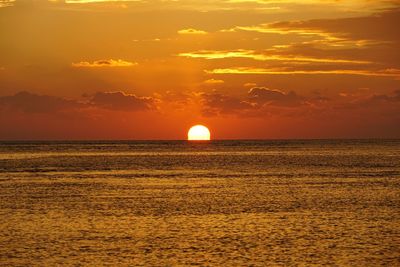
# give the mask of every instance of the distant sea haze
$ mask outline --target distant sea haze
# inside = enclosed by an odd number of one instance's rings
[[[298,265],[373,266],[400,266],[400,140],[293,140],[255,141],[212,141],[206,142],[170,141],[0,142],[0,266],[73,266],[77,265],[146,266],[185,266],[189,265],[214,266],[279,266]]]

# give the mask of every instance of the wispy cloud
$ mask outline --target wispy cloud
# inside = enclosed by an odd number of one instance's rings
[[[308,57],[297,55],[286,55],[266,54],[258,53],[254,50],[250,50],[238,49],[239,50],[224,51],[202,50],[193,52],[183,53],[178,54],[179,56],[184,57],[194,58],[215,59],[238,58],[248,58],[259,61],[275,61],[298,62],[303,62],[326,63],[334,63],[338,64],[342,63],[349,64],[368,64],[372,63],[368,61],[345,59],[326,58]]]
[[[72,66],[75,67],[94,68],[109,67],[129,67],[137,65],[139,63],[134,62],[131,62],[119,59],[115,60],[113,59],[109,59],[107,60],[99,60],[91,62],[86,61],[82,61],[77,63],[72,63]]]
[[[189,35],[203,35],[207,34],[207,32],[203,30],[193,29],[194,28],[189,28],[187,29],[182,29],[178,31],[178,34]]]
[[[394,69],[372,70],[360,70],[348,69],[326,70],[291,70],[276,68],[264,68],[242,67],[237,67],[233,68],[221,68],[210,70],[206,70],[205,73],[216,74],[259,74],[282,75],[293,75],[300,74],[304,75],[319,74],[325,74],[348,75],[374,76],[393,77],[400,78],[400,69]]]
[[[223,84],[224,82],[223,80],[217,79],[207,79],[209,80],[205,80],[203,83],[212,85],[219,84]]]
[[[15,2],[15,0],[0,0],[0,8],[3,7],[13,6]]]
[[[229,32],[242,31],[246,31],[262,33],[277,34],[294,34],[304,36],[313,36],[317,39],[323,40],[325,43],[329,43],[333,46],[343,45],[347,45],[351,42],[358,46],[367,45],[371,43],[394,41],[396,42],[400,41],[398,30],[391,26],[400,24],[400,10],[396,8],[394,9],[363,17],[338,18],[332,19],[321,19],[294,21],[285,21],[248,26],[237,26],[223,31]]]
[[[140,0],[65,0],[65,3],[70,4],[80,4],[93,3],[110,2],[143,2]]]

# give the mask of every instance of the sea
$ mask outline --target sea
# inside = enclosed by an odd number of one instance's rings
[[[0,142],[0,266],[400,266],[400,140],[231,140],[198,142],[180,141],[38,141]]]

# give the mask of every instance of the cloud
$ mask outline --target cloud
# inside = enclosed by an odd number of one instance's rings
[[[7,108],[5,109],[15,110],[27,113],[52,113],[65,111],[77,109],[82,107],[83,105],[76,101],[54,96],[40,95],[24,91],[23,91],[11,96],[6,96],[0,97],[0,107]]]
[[[264,116],[270,108],[281,108],[283,109],[300,107],[307,104],[307,99],[294,92],[285,93],[285,92],[279,90],[269,89],[265,87],[254,87],[249,90],[245,96],[232,96],[216,92],[208,93],[201,93],[200,96],[203,115],[208,116],[228,115],[255,116]],[[313,101],[310,97],[309,101]]]
[[[336,44],[347,43],[351,40],[356,41],[361,41],[367,44],[370,40],[381,42],[400,42],[400,36],[397,29],[392,26],[400,24],[400,8],[395,8],[383,12],[374,14],[369,16],[344,18],[326,19],[321,19],[294,21],[285,21],[249,26],[238,26],[228,31],[250,31],[262,33],[289,34],[296,34],[308,37],[312,36],[321,38],[327,43]],[[359,42],[353,44],[363,44]]]
[[[255,87],[248,90],[247,95],[237,96],[232,96],[216,92],[200,94],[201,111],[203,115],[208,117],[225,116],[251,117],[255,118],[280,117],[305,118],[310,119],[317,118],[318,120],[332,117],[341,118],[346,118],[349,116],[361,116],[367,119],[374,117],[374,119],[390,119],[395,118],[399,113],[400,93],[399,89],[390,94],[374,94],[367,96],[365,94],[335,98],[328,97],[324,95],[316,94],[306,96],[300,95],[295,92],[286,92],[275,89],[270,89],[266,87]]]
[[[13,6],[15,1],[16,0],[0,0],[0,8],[5,7]]]
[[[328,35],[334,38],[360,40],[394,41],[400,41],[400,34],[394,25],[400,25],[400,9],[394,9],[396,10],[391,10],[369,16],[337,19],[322,19],[303,21],[280,22],[267,25],[269,29],[275,29],[283,32],[288,31],[298,31],[304,34],[315,32]]]
[[[99,60],[92,62],[83,61],[81,62],[76,63],[72,63],[72,66],[75,67],[94,68],[109,67],[131,67],[136,65],[139,64],[135,62],[131,62],[119,59],[115,60],[113,59],[109,59],[107,60]]]
[[[360,11],[362,8],[364,12],[369,12],[378,8],[391,6],[390,1],[384,0],[376,0],[372,1],[364,0],[347,1],[329,0],[217,0],[213,1],[195,0],[188,0],[184,1],[180,0],[160,0],[156,1],[134,0],[49,0],[53,3],[54,2],[61,4],[77,4],[96,5],[103,4],[103,7],[109,8],[111,4],[118,5],[124,8],[128,8],[133,7],[140,10],[155,9],[164,9],[203,11],[220,11],[245,10],[250,10],[260,12],[279,12],[281,9],[284,12],[290,11],[300,7],[304,9],[317,8],[336,11]]]
[[[388,94],[374,94],[368,98],[363,102],[366,104],[378,104],[383,103],[381,104],[391,103],[395,103],[400,102],[400,90],[395,90],[392,94],[386,95]]]
[[[251,101],[257,103],[261,105],[286,106],[295,106],[303,104],[303,98],[298,95],[294,92],[285,93],[285,92],[279,90],[269,89],[265,87],[254,87],[249,90],[248,94]]]
[[[202,35],[209,34],[206,31],[190,28],[186,29],[182,29],[178,31],[178,34],[189,35]]]
[[[194,99],[194,95],[190,93],[178,91],[167,91],[162,94],[157,94],[158,99],[159,99],[165,104],[171,104],[173,105],[175,109],[186,109],[187,105],[191,105],[194,103],[190,104],[190,102]]]
[[[227,51],[228,53],[217,53],[219,58],[233,57],[252,58],[260,61],[273,60],[290,63],[294,65],[298,63],[312,63],[316,66],[321,65],[334,65],[338,71],[333,71],[333,73],[354,74],[372,76],[395,76],[384,70],[400,69],[399,65],[400,55],[397,51],[400,44],[400,34],[394,25],[400,25],[400,9],[398,4],[391,9],[384,10],[384,5],[380,7],[379,12],[367,16],[340,18],[284,21],[245,26],[236,26],[228,31],[233,32],[243,31],[269,34],[273,37],[277,35],[293,35],[287,38],[295,39],[289,44],[278,44],[267,50],[260,52],[249,50]],[[192,52],[192,54],[186,52],[185,56],[216,58],[214,53],[202,53]],[[353,71],[351,65],[359,65],[362,69]],[[349,66],[344,69],[344,65]]]
[[[184,57],[194,58],[215,59],[238,58],[248,58],[259,61],[274,61],[297,62],[323,63],[348,64],[369,64],[372,62],[366,61],[357,60],[334,58],[328,58],[308,57],[297,55],[283,55],[275,54],[271,51],[262,53],[258,53],[253,50],[237,49],[239,50],[221,51],[207,50],[203,50],[185,53],[178,54],[179,56]]]
[[[224,82],[223,80],[217,79],[207,79],[209,80],[205,80],[203,83],[211,85],[219,84],[223,84]]]
[[[97,107],[105,109],[123,111],[134,111],[147,110],[151,110],[156,108],[156,99],[149,97],[140,97],[133,94],[127,94],[123,92],[98,92],[92,96],[90,100],[90,104]]]
[[[258,85],[256,83],[252,83],[251,82],[243,84],[244,87],[255,87]]]
[[[341,75],[349,75],[370,76],[391,77],[400,78],[400,69],[382,69],[374,70],[352,69],[345,69],[323,70],[293,70],[286,68],[266,68],[244,67],[235,67],[231,68],[224,68],[209,70],[204,71],[210,74],[259,74],[282,75],[293,75],[297,74],[302,75],[325,74],[326,75],[330,74]]]
[[[369,90],[364,90],[348,94],[346,93],[339,93],[340,98],[336,99],[331,108],[339,112],[342,111],[360,111],[369,112],[376,115],[376,114],[385,113],[388,117],[392,117],[393,113],[400,114],[400,90],[396,90],[390,93],[368,93]]]
[[[55,96],[41,95],[23,91],[11,96],[6,96],[0,97],[0,108],[27,113],[54,113],[78,111],[98,109],[103,109],[117,111],[130,111],[153,110],[157,108],[156,105],[159,100],[151,97],[140,97],[133,94],[127,94],[123,92],[99,92],[93,95],[84,95],[87,99],[84,101],[72,100]]]
[[[397,51],[400,44],[400,35],[393,25],[400,24],[400,8],[389,10],[381,11],[372,15],[360,17],[275,22],[250,26],[238,26],[231,29],[232,34],[236,34],[240,31],[248,31],[271,34],[271,38],[282,38],[275,35],[282,34],[291,34],[290,40],[295,40],[288,43],[278,44],[266,49],[201,50],[179,53],[178,56],[190,58],[212,60],[222,60],[214,65],[214,69],[205,70],[207,73],[218,74],[256,74],[279,75],[345,75],[394,78],[400,80],[400,67],[398,63],[400,59],[400,55]],[[245,61],[242,59],[250,59],[256,62]],[[264,66],[259,62],[268,62]],[[242,62],[249,62],[245,66]],[[235,64],[231,62],[241,62]]]
[[[143,2],[140,0],[65,0],[65,3],[70,4],[87,4],[94,3],[111,2]]]
[[[232,115],[245,112],[251,110],[255,108],[254,104],[251,103],[232,96],[222,94],[215,92],[211,93],[203,93],[199,96],[201,97],[202,111],[203,115],[208,116],[216,116],[220,114]]]

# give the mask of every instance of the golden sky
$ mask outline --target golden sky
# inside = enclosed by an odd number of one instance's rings
[[[201,123],[210,128],[214,139],[309,138],[400,138],[400,18],[400,1],[380,0],[219,0],[215,1],[199,0],[114,0],[50,0],[0,0],[0,139],[185,139],[189,126]]]

